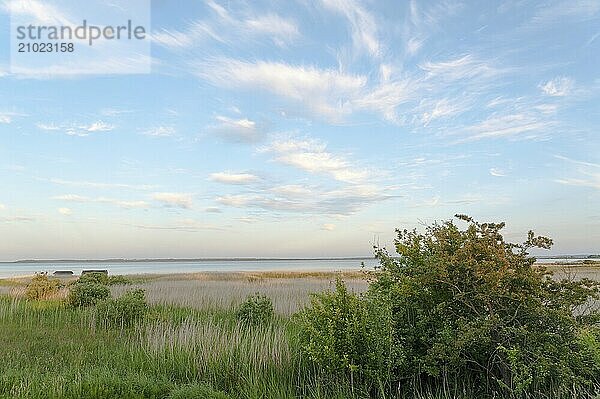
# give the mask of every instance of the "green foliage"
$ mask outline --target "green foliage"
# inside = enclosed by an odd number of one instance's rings
[[[108,299],[98,302],[96,309],[96,317],[97,323],[103,324],[107,326],[120,327],[130,327],[136,322],[142,320],[146,314],[148,307],[145,300],[144,290],[140,289],[136,289],[128,291],[118,298],[112,299]]]
[[[242,303],[236,312],[236,316],[237,320],[244,324],[253,325],[261,324],[267,322],[273,318],[274,311],[271,299],[269,297],[256,293],[256,294],[248,296],[246,300]]]
[[[81,275],[77,281],[77,283],[93,283],[105,285],[109,285],[110,281],[108,274],[99,272],[89,272],[91,273],[86,273]]]
[[[386,360],[389,356],[390,329],[386,329],[385,314],[375,303],[365,301],[353,293],[349,293],[344,283],[338,278],[335,291],[314,294],[311,302],[311,306],[296,315],[296,320],[303,328],[301,334],[301,340],[304,344],[303,348],[310,360],[321,366],[326,373],[333,379],[339,378],[341,374],[348,374],[354,384],[355,377],[366,376],[371,381],[382,381],[389,378],[386,372]]]
[[[82,307],[94,305],[101,301],[107,299],[110,295],[110,289],[105,285],[94,282],[77,282],[71,286],[67,299],[68,304],[73,307]]]
[[[173,391],[169,394],[169,399],[228,399],[231,398],[221,391],[217,391],[208,385],[204,384],[192,384],[179,387]]]
[[[108,281],[107,284],[110,285],[131,285],[132,281],[128,278],[126,276],[120,275],[114,275],[108,277]]]
[[[38,273],[32,278],[31,282],[27,285],[25,293],[26,298],[33,300],[40,300],[47,299],[57,294],[59,290],[62,286],[60,280],[53,279],[49,279],[46,273]]]
[[[395,244],[397,257],[381,249],[376,252],[381,264],[372,275],[368,292],[362,297],[351,296],[339,283],[335,293],[318,296],[301,316],[303,351],[321,368],[339,373],[355,370],[353,381],[360,380],[369,387],[405,387],[409,390],[429,386],[434,391],[440,387],[461,391],[465,388],[478,387],[480,395],[519,397],[535,392],[569,392],[574,387],[587,387],[600,383],[599,362],[590,359],[597,355],[597,336],[592,334],[599,321],[597,312],[585,312],[586,304],[599,298],[599,283],[589,280],[556,280],[527,253],[532,248],[550,248],[552,240],[530,233],[523,244],[507,243],[500,233],[505,223],[479,223],[466,216],[458,216],[468,226],[462,231],[451,221],[431,226],[422,234],[415,231],[399,231]]]

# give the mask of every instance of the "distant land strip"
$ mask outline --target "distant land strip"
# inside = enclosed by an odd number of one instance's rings
[[[228,258],[224,257],[206,258],[131,258],[133,259],[123,258],[93,259],[28,259],[9,261],[0,261],[0,264],[37,263],[133,263],[145,263],[192,262],[236,261],[298,261],[333,260],[374,260],[375,256],[356,256],[352,257],[322,257],[300,258],[277,258],[245,257],[236,257]],[[551,255],[533,256],[537,259],[570,259],[575,260],[600,259],[600,254],[577,254],[573,255]]]

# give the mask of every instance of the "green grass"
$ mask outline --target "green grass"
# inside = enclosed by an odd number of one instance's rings
[[[147,322],[129,330],[96,328],[93,312],[89,309],[72,309],[64,307],[60,302],[40,302],[0,297],[0,397],[15,398],[165,398],[172,394],[178,398],[186,392],[206,392],[211,389],[226,392],[232,398],[293,398],[302,393],[298,384],[307,374],[294,349],[295,330],[286,318],[279,317],[269,324],[252,329],[237,324],[232,312],[206,312],[178,307],[155,306],[151,308]],[[216,392],[214,397],[224,397]]]
[[[0,295],[0,398],[190,398],[273,399],[299,398],[316,399],[369,398],[368,394],[352,388],[350,381],[329,379],[303,359],[299,353],[298,330],[289,316],[308,301],[308,293],[329,288],[330,282],[321,276],[292,279],[287,275],[280,278],[241,278],[230,281],[184,279],[175,281],[158,279],[138,280],[134,286],[112,287],[113,296],[139,285],[146,290],[151,305],[145,321],[129,329],[98,327],[93,309],[70,309],[59,300],[31,301]],[[276,312],[275,319],[264,325],[249,327],[238,324],[235,315],[236,307],[248,293],[260,292],[272,298]],[[413,393],[410,398],[431,399],[472,398],[468,393],[443,392]],[[364,290],[365,283],[356,280],[354,287],[357,291]]]

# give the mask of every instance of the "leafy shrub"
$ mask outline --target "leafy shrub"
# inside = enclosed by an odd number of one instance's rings
[[[107,299],[110,295],[110,289],[105,285],[93,282],[77,282],[71,286],[67,299],[68,304],[73,307],[82,307],[94,305],[101,301]]]
[[[82,274],[76,282],[77,283],[93,283],[105,285],[109,285],[110,281],[108,274],[99,272],[91,272],[83,274]]]
[[[532,248],[550,248],[552,240],[529,233],[527,240],[522,244],[507,243],[501,234],[504,223],[479,223],[466,216],[457,216],[469,225],[463,231],[451,221],[430,226],[424,233],[397,230],[396,257],[380,248],[375,252],[381,263],[372,275],[368,291],[361,297],[350,296],[339,284],[335,293],[322,295],[300,314],[302,348],[311,360],[328,372],[347,373],[368,387],[403,388],[409,391],[419,387],[427,390],[477,388],[477,396],[522,397],[534,393],[553,397],[570,394],[575,389],[590,390],[593,384],[600,384],[597,329],[599,312],[583,313],[590,301],[598,299],[600,283],[589,280],[556,280],[527,253]]]
[[[267,322],[273,317],[274,313],[272,302],[269,297],[256,293],[256,294],[248,296],[245,301],[241,304],[236,313],[236,317],[241,323],[246,324],[255,325]]]
[[[320,365],[332,379],[340,378],[338,374],[348,373],[353,377],[363,375],[368,376],[370,380],[386,380],[389,376],[380,374],[385,368],[386,353],[389,349],[389,330],[385,328],[385,320],[379,320],[386,314],[368,302],[353,293],[349,293],[343,281],[337,279],[335,291],[314,294],[311,300],[311,306],[295,316],[295,320],[304,327],[301,332],[301,341],[305,343],[304,350],[310,360]]]
[[[145,298],[144,290],[140,289],[137,289],[128,291],[118,298],[112,299],[107,299],[98,303],[96,307],[96,319],[99,323],[103,323],[108,326],[124,327],[128,327],[132,325],[137,321],[141,320],[145,316],[148,307]]]
[[[204,384],[189,384],[177,388],[171,392],[168,399],[229,399],[230,397],[221,391],[217,391],[208,385]]]
[[[112,275],[114,276],[110,276],[109,275],[107,284],[110,285],[128,285],[132,284],[131,280],[126,277],[122,275]]]
[[[62,286],[60,280],[53,279],[49,279],[46,273],[38,273],[33,277],[31,281],[27,286],[25,291],[25,295],[28,299],[37,300],[47,299],[57,294],[59,290]]]

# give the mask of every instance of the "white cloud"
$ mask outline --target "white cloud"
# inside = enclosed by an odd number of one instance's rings
[[[378,38],[377,23],[373,15],[368,12],[358,1],[350,0],[321,0],[325,7],[341,14],[347,19],[350,25],[354,47],[358,50],[362,50],[374,57],[380,57],[382,54],[382,46]]]
[[[184,232],[195,232],[207,230],[223,230],[218,226],[204,223],[191,219],[181,219],[183,220],[178,220],[173,223],[169,224],[160,225],[156,224],[144,224],[128,223],[123,225],[146,230],[162,230]]]
[[[72,194],[67,194],[65,195],[61,195],[52,197],[52,199],[59,200],[75,202],[88,202],[92,200],[88,197]]]
[[[151,128],[146,130],[141,133],[148,136],[159,137],[169,137],[174,136],[176,132],[175,128],[174,128],[170,126],[156,126],[158,127]]]
[[[478,60],[470,53],[459,58],[440,62],[424,62],[418,66],[427,73],[429,79],[435,78],[447,81],[453,81],[466,79],[483,78],[489,78],[494,77],[503,72],[483,61]]]
[[[494,176],[495,177],[502,177],[506,176],[505,172],[500,169],[496,168],[491,168],[489,171],[490,175]]]
[[[335,230],[336,226],[334,225],[336,224],[326,223],[321,226],[321,228],[322,230],[331,231]]]
[[[216,198],[216,201],[221,204],[234,207],[243,207],[250,203],[254,197],[246,194],[238,194],[236,195],[227,195],[221,196]]]
[[[58,213],[65,216],[68,216],[72,215],[72,210],[70,208],[62,207],[60,208],[58,208]]]
[[[170,207],[174,207],[186,209],[191,209],[193,205],[192,194],[182,193],[162,192],[160,193],[154,193],[152,196],[153,199],[159,202],[163,203],[163,205]]]
[[[101,121],[97,121],[87,124],[63,124],[59,125],[52,123],[36,123],[36,125],[39,129],[49,131],[62,131],[66,134],[72,136],[76,136],[83,137],[88,136],[92,133],[102,132],[106,132],[114,130],[115,126]]]
[[[24,116],[28,116],[25,114],[16,112],[8,111],[0,111],[0,124],[9,124],[13,122],[14,117]]]
[[[258,218],[250,216],[243,216],[245,217],[240,217],[236,218],[236,220],[241,222],[250,224],[252,223],[256,223],[260,221]]]
[[[0,217],[0,222],[10,223],[17,222],[29,222],[37,220],[34,217],[17,215],[18,216],[14,216]]]
[[[268,15],[263,15],[243,21],[243,23],[249,31],[255,34],[271,37],[274,43],[279,46],[283,46],[287,43],[293,42],[299,35],[299,31],[297,25],[293,20],[287,19],[275,14],[266,14]]]
[[[60,10],[52,5],[43,3],[35,0],[23,0],[15,1],[9,0],[3,2],[3,8],[12,15],[18,16],[22,15],[33,19],[41,25],[72,25],[72,24],[64,13]]]
[[[349,113],[351,104],[349,100],[359,96],[367,81],[363,76],[347,74],[332,69],[324,70],[312,67],[288,65],[284,63],[260,61],[256,62],[248,62],[230,59],[217,59],[196,65],[196,75],[216,85],[224,87],[247,89],[260,89],[283,97],[301,104],[307,109],[318,115],[334,120],[339,120],[341,115]]]
[[[311,188],[300,186],[282,186],[258,193],[250,193],[218,196],[215,201],[225,206],[266,210],[270,212],[290,212],[306,214],[325,214],[333,216],[339,216],[353,214],[372,204],[392,198],[393,195],[373,185],[351,185],[336,189],[328,189],[316,187]]]
[[[73,194],[68,194],[51,197],[53,198],[51,199],[71,202],[84,203],[102,203],[114,205],[124,209],[146,209],[151,206],[145,201],[139,200],[130,201],[126,200],[122,200],[104,197],[91,198],[89,197]]]
[[[75,181],[53,178],[49,180],[50,182],[61,185],[76,186],[93,188],[98,189],[123,189],[140,190],[144,191],[147,190],[151,190],[157,186],[151,185],[137,185],[121,183],[107,183],[101,182],[79,181]]]
[[[516,114],[502,115],[493,115],[481,122],[467,128],[468,136],[464,141],[471,141],[489,138],[511,137],[518,136],[521,138],[534,138],[543,133],[548,129],[554,126],[556,122],[541,119],[534,115],[521,113]]]
[[[202,20],[196,20],[182,30],[168,29],[163,28],[150,34],[153,42],[171,50],[183,50],[191,48],[207,40],[213,40],[233,46],[246,44],[251,38],[260,37],[265,37],[269,39],[276,45],[282,47],[296,40],[300,35],[296,22],[291,19],[272,13],[255,15],[241,7],[235,7],[236,12],[232,13],[220,5],[212,1],[206,1],[207,6],[214,12],[215,16]]]
[[[216,173],[212,173],[210,176],[210,180],[221,183],[230,184],[236,184],[241,185],[246,184],[253,183],[259,180],[258,176],[252,174],[246,173],[237,173],[221,172]]]
[[[266,147],[261,150],[264,152],[270,152],[275,154],[275,159],[280,162],[300,169],[311,173],[328,175],[339,181],[354,183],[364,181],[369,175],[368,171],[358,169],[352,166],[350,162],[345,157],[335,155],[327,151],[326,145],[320,141],[313,139],[301,139],[287,138],[289,139],[275,140]]]
[[[447,117],[458,114],[464,111],[466,108],[465,104],[452,103],[449,99],[445,98],[435,102],[431,109],[423,113],[422,117],[422,121],[425,126],[429,125],[431,121],[441,118]]]
[[[578,174],[574,177],[568,177],[554,180],[555,182],[566,185],[588,187],[600,190],[600,164],[592,162],[577,160],[559,155],[555,155],[555,158],[565,161],[575,166],[574,172]]]
[[[0,210],[2,210],[6,209],[6,206],[5,205],[0,203]]]
[[[574,79],[567,77],[558,77],[549,81],[544,84],[540,85],[540,89],[547,95],[557,97],[567,96],[567,95],[571,94],[574,86]]]
[[[259,141],[262,137],[256,122],[246,118],[238,119],[234,119],[223,116],[217,115],[216,119],[218,123],[209,127],[209,130],[217,135],[221,138],[226,141],[240,143],[253,143]]]

